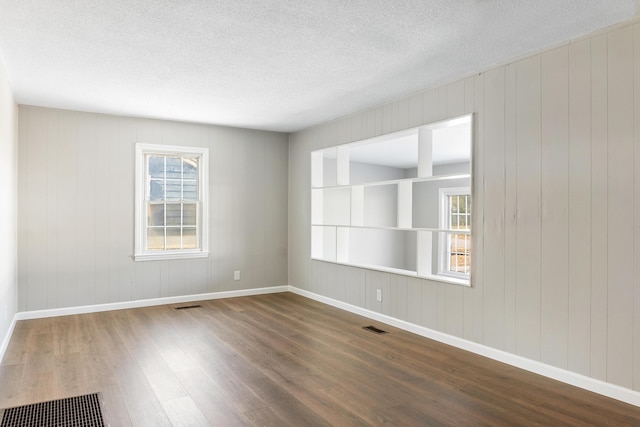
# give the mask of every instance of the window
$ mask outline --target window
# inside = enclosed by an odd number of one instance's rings
[[[463,278],[468,278],[470,273],[471,234],[471,197],[469,188],[440,188],[440,201],[441,213],[440,218],[441,228],[448,231],[440,233],[439,264],[439,273],[447,276]]]
[[[208,165],[208,149],[144,144],[136,144],[136,216],[135,261],[203,257],[208,256],[208,205],[207,201]]]

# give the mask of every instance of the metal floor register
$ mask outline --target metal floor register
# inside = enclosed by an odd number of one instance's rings
[[[0,427],[30,427],[34,426],[45,427],[103,427],[107,426],[104,421],[101,408],[102,397],[100,393],[94,393],[85,395],[26,405],[12,408],[0,409]]]

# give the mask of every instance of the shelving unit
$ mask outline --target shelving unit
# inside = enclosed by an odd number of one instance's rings
[[[438,195],[439,189],[453,187],[471,187],[471,165],[472,115],[462,117],[376,138],[314,151],[311,155],[312,171],[312,209],[311,220],[312,242],[311,255],[312,259],[402,274],[469,286],[469,277],[453,277],[438,269],[438,242],[450,234],[462,235],[471,234],[469,230],[442,229]]]

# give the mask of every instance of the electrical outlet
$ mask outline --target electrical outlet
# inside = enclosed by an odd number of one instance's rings
[[[240,271],[234,271],[234,280],[238,281],[239,279],[240,281]]]
[[[376,294],[376,298],[378,302],[381,302],[382,300],[382,291],[381,289],[377,289]]]

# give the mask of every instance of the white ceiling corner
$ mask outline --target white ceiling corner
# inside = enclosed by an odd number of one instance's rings
[[[206,123],[289,132],[407,96],[417,92],[633,18],[639,10],[637,0],[408,0],[404,1],[274,0],[233,1],[193,0],[86,0],[80,1],[0,0],[0,50],[17,103],[86,111]]]

